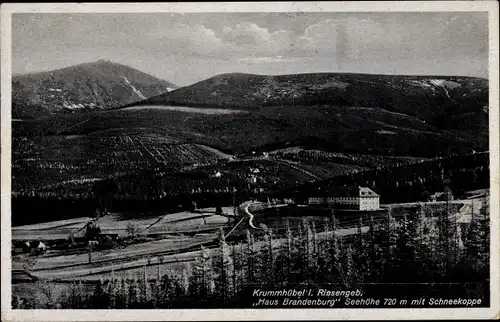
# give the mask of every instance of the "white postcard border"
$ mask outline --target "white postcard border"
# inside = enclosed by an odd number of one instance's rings
[[[1,318],[5,321],[100,321],[118,320],[129,321],[154,320],[273,320],[378,319],[450,319],[479,318],[490,319],[500,317],[500,260],[499,237],[500,228],[499,211],[500,207],[499,142],[500,137],[499,124],[499,85],[498,60],[499,48],[498,1],[397,1],[352,2],[295,2],[193,3],[98,3],[92,4],[32,3],[2,4],[1,9],[1,176],[1,299]],[[94,13],[197,12],[301,12],[299,11],[316,12],[340,11],[345,12],[394,12],[417,11],[423,12],[444,11],[489,11],[489,41],[490,135],[490,185],[491,232],[490,275],[491,281],[490,308],[427,309],[219,309],[125,310],[11,310],[11,260],[10,256],[11,242],[10,192],[11,188],[11,96],[11,14],[16,13],[68,13],[73,12]]]

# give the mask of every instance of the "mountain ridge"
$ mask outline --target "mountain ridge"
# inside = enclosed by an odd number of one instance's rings
[[[13,75],[12,82],[12,118],[24,119],[37,118],[43,116],[49,116],[53,114],[100,109],[107,109],[114,108],[164,93],[177,87],[171,83],[125,65],[103,60],[95,62],[89,62],[53,70],[25,74]]]
[[[132,103],[125,106],[158,105],[176,105],[198,107],[252,109],[271,106],[345,106],[378,108],[414,116],[429,122],[445,123],[448,117],[470,113],[480,113],[488,104],[488,80],[482,78],[463,76],[445,76],[391,75],[349,73],[312,73],[277,75],[262,75],[239,73],[227,73],[217,75],[191,85],[182,87],[172,92],[161,94],[136,103]]]

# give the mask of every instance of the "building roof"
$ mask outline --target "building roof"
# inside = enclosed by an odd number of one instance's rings
[[[319,187],[316,192],[315,196],[322,197],[376,197],[380,196],[370,189],[370,188],[358,186],[339,186],[335,187]]]
[[[12,244],[15,248],[28,247],[30,247],[30,245],[29,241],[25,241],[19,240],[17,241],[13,241]]]
[[[379,196],[379,195],[369,188],[365,187],[359,187],[359,192],[361,197],[375,197]]]

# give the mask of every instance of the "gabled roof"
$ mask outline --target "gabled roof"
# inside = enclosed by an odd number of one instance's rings
[[[320,197],[377,197],[380,196],[370,189],[371,188],[356,186],[338,186],[336,187],[319,187],[314,195]]]
[[[359,192],[361,197],[375,197],[380,196],[377,194],[369,188],[365,187],[359,187]]]

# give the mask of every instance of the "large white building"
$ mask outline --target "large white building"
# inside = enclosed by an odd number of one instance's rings
[[[365,211],[370,210],[378,210],[380,205],[380,196],[370,189],[366,187],[329,187],[322,189],[320,188],[316,196],[309,197],[308,202],[309,205],[331,206],[336,208]]]

